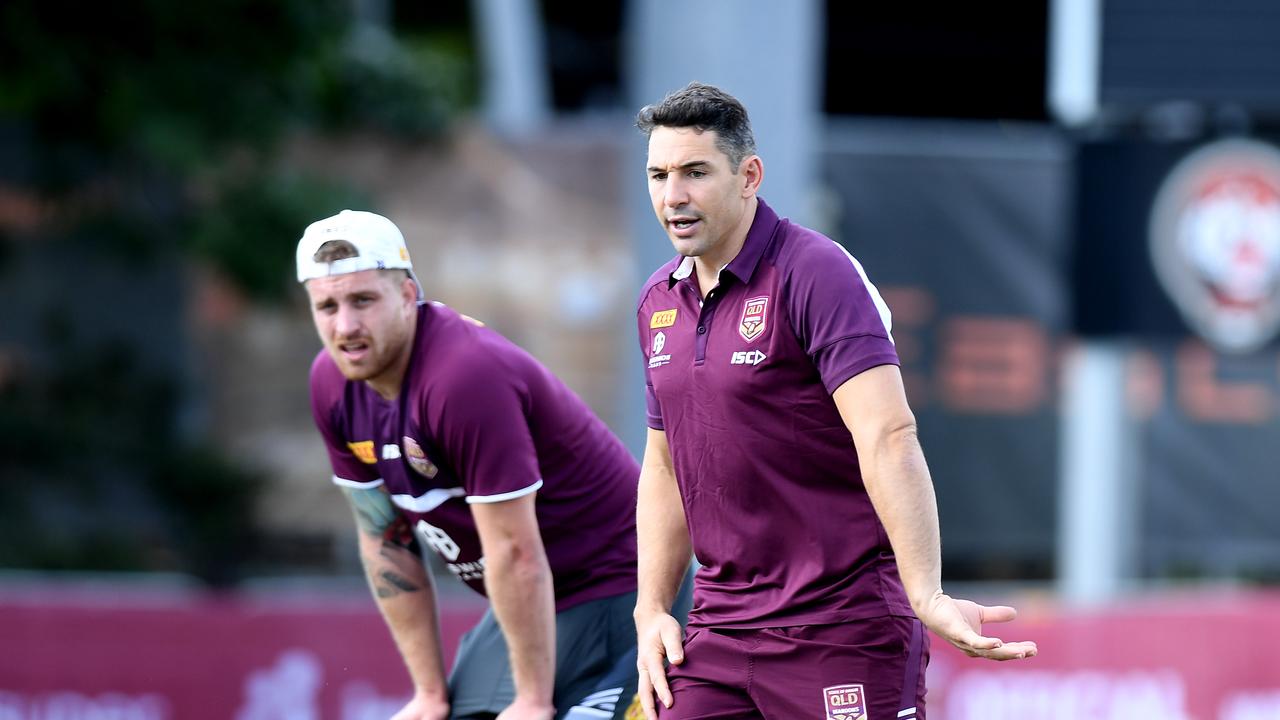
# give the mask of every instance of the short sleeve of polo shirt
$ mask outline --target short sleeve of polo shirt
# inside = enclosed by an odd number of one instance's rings
[[[657,430],[665,430],[660,408],[654,388],[648,364],[649,346],[648,335],[644,319],[644,313],[637,311],[637,328],[644,369],[647,424],[649,428]]]
[[[322,351],[313,363],[310,375],[310,395],[313,418],[325,444],[334,476],[335,482],[374,487],[383,484],[374,464],[365,464],[356,456],[341,432],[335,415],[338,411],[345,379]]]
[[[797,254],[787,276],[789,318],[801,343],[817,369],[827,392],[832,393],[849,379],[870,368],[886,364],[900,364],[891,335],[891,316],[888,308],[858,261],[842,247],[829,239],[822,238]]]
[[[534,492],[542,486],[536,451],[525,410],[529,393],[518,378],[512,377],[508,371],[483,358],[475,358],[473,362],[451,374],[447,381],[436,385],[448,390],[438,409],[438,431],[442,449],[462,481],[468,503],[485,503],[509,500]]]

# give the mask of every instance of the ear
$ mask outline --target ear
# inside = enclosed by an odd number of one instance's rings
[[[418,287],[413,278],[406,274],[400,286],[402,299],[406,305],[415,306],[418,301]]]
[[[751,155],[742,161],[739,171],[743,183],[742,188],[742,197],[748,198],[756,195],[763,179],[764,171],[762,159],[757,155]]]

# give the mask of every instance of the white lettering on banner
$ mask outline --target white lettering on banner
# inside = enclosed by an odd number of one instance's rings
[[[1222,703],[1218,716],[1218,720],[1275,720],[1280,717],[1280,688],[1253,692],[1237,692],[1226,697]]]
[[[1029,718],[1088,718],[1092,720],[1134,720],[1138,718],[1158,718],[1162,720],[1191,720],[1186,705],[1186,687],[1181,675],[1172,670],[1110,672],[1096,671],[1053,672],[1009,670],[966,672],[957,676],[946,694],[945,717],[955,720],[1025,720]]]
[[[384,720],[393,716],[411,700],[410,696],[383,696],[367,681],[355,681],[345,685],[342,691],[340,720]]]
[[[244,681],[244,702],[235,716],[236,720],[279,720],[284,717],[293,720],[318,720],[320,716],[317,703],[323,672],[320,661],[309,650],[291,649],[282,652],[275,665],[269,668],[252,672]]]
[[[92,696],[72,691],[62,691],[30,696],[15,692],[0,691],[0,720],[100,720],[107,717],[113,720],[169,720],[172,716],[168,702],[164,697],[155,694],[131,695],[120,693],[104,693]]]

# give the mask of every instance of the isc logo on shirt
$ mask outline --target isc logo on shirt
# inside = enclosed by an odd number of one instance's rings
[[[752,351],[739,351],[732,353],[731,360],[731,365],[757,365],[766,359],[766,355],[762,352],[758,350]]]

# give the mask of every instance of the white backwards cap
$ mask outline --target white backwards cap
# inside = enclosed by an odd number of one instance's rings
[[[375,269],[405,269],[417,285],[419,302],[425,298],[423,289],[414,272],[404,237],[396,225],[384,216],[364,211],[344,210],[338,214],[313,223],[307,227],[297,247],[297,276],[300,283],[316,278]],[[328,241],[344,240],[356,248],[356,256],[328,262],[316,262],[314,257],[320,247]]]

